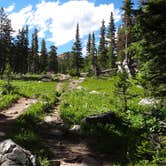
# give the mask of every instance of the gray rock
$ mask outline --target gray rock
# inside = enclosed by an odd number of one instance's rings
[[[37,166],[36,158],[28,151],[24,149],[15,143],[10,139],[9,139],[0,143],[0,165],[3,166]]]
[[[144,98],[140,100],[138,104],[141,105],[147,105],[154,106],[159,103],[159,100],[158,100],[154,98]]]

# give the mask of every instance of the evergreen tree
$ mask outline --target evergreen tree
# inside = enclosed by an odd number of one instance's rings
[[[51,46],[50,49],[48,63],[48,68],[50,72],[52,72],[57,73],[58,71],[58,65],[57,52],[56,53],[57,47],[53,46]]]
[[[114,69],[116,66],[116,58],[115,53],[116,49],[115,36],[115,30],[116,32],[115,27],[114,21],[113,14],[111,11],[110,22],[109,24],[107,37],[108,43],[107,54],[109,58],[110,63],[109,66]]]
[[[106,46],[105,31],[106,27],[105,29],[105,23],[103,19],[102,24],[100,31],[100,38],[98,52],[98,61],[100,70],[106,69],[108,65],[108,59]]]
[[[90,46],[90,59],[92,71],[95,76],[99,75],[98,74],[98,72],[97,69],[98,71],[97,64],[97,51],[95,43],[95,35],[93,32],[91,41]]]
[[[91,34],[89,34],[88,37],[88,39],[86,47],[86,56],[89,56],[90,55],[91,47]]]
[[[85,62],[84,66],[85,64],[85,70],[86,68],[88,72],[90,69],[90,62],[91,64],[90,59],[91,45],[91,34],[89,34],[88,37],[88,39],[86,47],[86,55]]]
[[[48,61],[48,56],[46,46],[45,40],[43,38],[41,46],[41,59],[40,63],[41,61],[40,68],[41,72],[47,71]]]
[[[32,65],[31,70],[34,74],[35,73],[39,72],[39,61],[38,46],[38,31],[39,30],[35,29],[33,34],[32,35],[32,43],[31,54],[31,58],[33,58],[29,61],[32,61]]]
[[[19,30],[17,37],[16,44],[16,54],[14,59],[13,60],[14,71],[18,73],[26,73],[28,70],[28,56],[29,50],[28,46],[29,42],[28,37],[28,26],[25,27],[27,28],[22,28],[22,30]]]
[[[142,39],[135,44],[139,45],[139,49],[142,52],[138,54],[137,58],[139,58],[140,63],[142,80],[145,87],[150,89],[153,95],[165,96],[166,92],[166,88],[165,84],[166,76],[166,52],[165,48],[166,44],[166,36],[165,29],[166,21],[165,17],[166,5],[166,1],[164,0],[149,0],[143,7],[142,5],[141,11],[137,17],[138,19],[137,23],[140,29],[139,33],[142,38]]]
[[[12,57],[12,53],[11,51],[12,45],[11,40],[12,42],[12,37],[11,35],[13,31],[12,27],[11,26],[11,21],[8,17],[4,10],[4,8],[0,8],[0,72],[4,71],[5,65],[7,62],[7,61],[11,64]]]
[[[80,38],[79,33],[79,24],[77,24],[76,32],[75,41],[73,45],[72,50],[73,56],[72,54],[73,58],[72,65],[75,70],[75,73],[78,77],[80,74],[80,70],[83,66],[83,60],[81,54],[82,56],[82,50]]]

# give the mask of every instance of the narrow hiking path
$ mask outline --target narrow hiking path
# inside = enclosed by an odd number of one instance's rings
[[[14,127],[13,123],[14,124],[16,119],[24,112],[27,107],[29,107],[29,106],[37,101],[37,99],[27,98],[21,97],[23,98],[21,98],[15,103],[10,107],[1,111],[0,114],[0,141],[1,141],[5,138],[7,134],[11,133],[13,128],[14,128]]]
[[[68,130],[66,125],[60,117],[60,103],[62,99],[60,97],[59,101],[56,105],[52,113],[48,114],[44,119],[44,121],[40,124],[39,133],[41,140],[42,144],[44,144],[48,149],[51,153],[51,155],[49,158],[50,162],[54,165],[65,166],[112,166],[109,164],[103,163],[96,154],[90,150],[85,139],[74,133],[70,133]],[[78,84],[84,81],[84,78],[81,78],[77,80],[70,79],[68,85],[66,89],[63,93],[67,91],[72,89],[77,88]],[[63,82],[59,82],[56,87],[56,90],[60,91],[63,86]]]

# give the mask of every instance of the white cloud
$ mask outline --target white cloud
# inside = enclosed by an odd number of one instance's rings
[[[4,10],[9,13],[13,11],[15,7],[15,5],[11,5]]]
[[[102,4],[96,7],[95,4],[86,0],[82,0],[80,1],[76,0],[72,0],[62,4],[58,1],[54,2],[47,2],[43,1],[36,5],[35,9],[33,10],[31,5],[28,6],[22,9],[18,12],[12,13],[10,16],[12,23],[14,29],[17,30],[26,24],[30,25],[32,27],[37,27],[39,31],[39,37],[44,37],[48,31],[51,35],[51,37],[46,39],[52,42],[57,46],[62,45],[74,39],[75,35],[76,24],[79,23],[80,25],[80,36],[82,37],[87,34],[91,32],[96,31],[100,28],[102,19],[106,20],[105,22],[107,26],[109,21],[111,10],[114,14],[115,20],[116,21],[120,20],[120,15],[119,10],[115,9],[113,4]]]
[[[11,18],[12,27],[16,32],[23,26],[27,24],[30,25],[32,24],[30,23],[33,18],[32,6],[30,5],[22,9],[18,12],[15,12],[9,15],[10,20]]]

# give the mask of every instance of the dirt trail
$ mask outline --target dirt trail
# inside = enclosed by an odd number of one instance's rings
[[[59,114],[60,108],[59,109],[60,104],[60,100],[55,107],[54,111],[46,116],[40,127],[39,132],[40,130],[40,137],[43,144],[48,148],[51,153],[51,157],[50,158],[53,165],[68,166],[83,166],[82,164],[83,160],[87,158],[87,156],[94,156],[91,152],[83,139],[77,135],[71,134],[67,132],[66,126],[63,121],[60,117],[60,112]],[[80,82],[81,83],[84,79],[85,78],[81,78],[77,80],[70,80],[67,90],[70,90],[76,88]],[[57,85],[56,90],[60,90],[63,85],[62,81]],[[100,166],[98,165],[93,165],[96,166]]]
[[[15,119],[21,115],[28,106],[29,108],[29,106],[37,101],[37,99],[20,98],[17,102],[10,107],[6,109],[5,109],[2,111],[0,111],[0,141],[3,140],[8,133],[12,132],[12,130],[14,126]]]
[[[63,121],[60,117],[60,107],[61,97],[59,101],[56,105],[53,112],[49,114],[45,117],[44,122],[41,123],[39,130],[41,141],[49,150],[51,153],[50,160],[53,165],[57,166],[111,166],[111,164],[109,163],[104,162],[100,159],[100,156],[98,156],[91,151],[88,146],[85,138],[79,136],[78,134],[74,133],[70,133]],[[81,78],[77,80],[69,80],[69,84],[68,87],[66,91],[76,88],[78,88],[78,84],[84,81],[84,78]],[[62,82],[59,82],[57,86],[56,85],[56,90],[61,91],[63,84]]]

